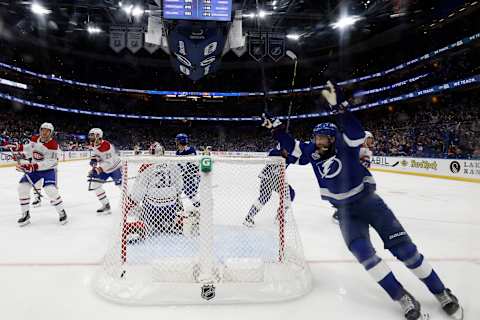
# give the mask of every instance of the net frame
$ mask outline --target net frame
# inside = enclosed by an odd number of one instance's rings
[[[107,299],[124,304],[156,305],[173,304],[232,303],[257,303],[287,300],[297,298],[309,292],[311,288],[311,272],[303,256],[303,250],[299,236],[295,240],[295,253],[290,252],[286,232],[287,223],[298,233],[292,214],[287,217],[287,208],[289,204],[288,187],[286,180],[285,162],[283,158],[270,157],[266,158],[226,156],[208,156],[213,160],[214,166],[219,163],[250,163],[260,164],[273,163],[279,167],[278,178],[279,191],[276,218],[278,222],[278,250],[276,258],[277,263],[271,263],[270,269],[278,273],[286,272],[286,278],[274,276],[268,281],[253,283],[249,281],[237,281],[225,282],[226,274],[220,275],[213,257],[210,251],[213,245],[215,234],[212,228],[214,224],[213,215],[207,212],[213,212],[213,202],[211,174],[207,173],[201,173],[199,193],[202,204],[200,208],[200,235],[204,235],[202,244],[199,250],[201,259],[199,269],[193,281],[187,283],[181,282],[163,283],[164,288],[156,290],[156,294],[141,292],[146,290],[137,288],[137,292],[130,292],[138,284],[125,282],[126,267],[129,258],[128,239],[129,231],[133,228],[144,229],[145,225],[143,221],[128,221],[128,214],[130,203],[128,190],[132,180],[136,176],[129,176],[129,165],[133,163],[150,164],[162,162],[199,162],[205,156],[183,157],[130,157],[122,159],[122,170],[123,176],[120,209],[121,232],[120,239],[120,247],[117,253],[120,258],[119,270],[124,269],[114,277],[105,274],[108,252],[102,267],[95,277],[94,286],[96,292]],[[212,294],[212,289],[214,297],[207,299],[205,292]],[[246,289],[240,295],[238,290]],[[215,288],[218,292],[215,297]]]

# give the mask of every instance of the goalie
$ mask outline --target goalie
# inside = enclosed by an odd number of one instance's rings
[[[127,201],[127,212],[131,220],[137,220],[136,223],[129,222],[128,224],[133,227],[127,231],[131,239],[135,233],[141,237],[167,233],[170,234],[183,234],[183,217],[181,212],[177,212],[177,206],[183,187],[183,182],[181,170],[175,163],[160,163],[158,164],[144,164],[139,168],[139,172]]]

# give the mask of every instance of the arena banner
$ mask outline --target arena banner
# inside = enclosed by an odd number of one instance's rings
[[[91,151],[60,151],[59,154],[58,158],[60,162],[67,161],[82,160],[89,159],[91,156]],[[15,165],[16,161],[12,159],[12,154],[9,152],[0,152],[0,168],[3,167],[10,167]]]
[[[140,93],[152,95],[186,95],[184,94],[199,96],[263,96],[266,92],[188,92],[157,90],[153,90],[113,87],[99,84],[82,82],[64,78],[50,74],[45,74],[39,73],[2,62],[0,62],[0,68],[7,69],[32,76],[73,85],[93,88],[99,90],[105,90],[119,92],[127,92]],[[357,83],[376,78],[385,76],[391,73],[408,67],[419,62],[429,60],[442,53],[474,42],[480,40],[480,33],[477,33],[456,41],[444,47],[431,52],[383,71],[378,72],[357,78],[347,80],[337,83],[340,85],[345,85]],[[126,27],[122,26],[114,26],[110,28],[110,46],[114,51],[118,53],[126,47]],[[323,84],[309,87],[295,89],[294,92],[306,92],[322,90],[324,86]],[[288,94],[292,91],[289,88],[282,90],[267,91],[267,95]],[[259,52],[263,58],[267,53],[267,46],[265,42],[262,42]],[[421,78],[406,80],[412,82],[420,80]],[[396,88],[393,86],[384,90],[390,90]]]
[[[173,66],[174,70],[187,76],[192,80],[196,81],[209,74],[213,73],[218,69],[226,39],[223,28],[207,26],[209,27],[197,27],[190,24],[179,24],[168,34],[168,42],[171,53],[170,59]]]
[[[126,28],[122,26],[112,26],[110,29],[110,45],[111,49],[118,53],[123,50],[126,46]],[[75,83],[73,82],[73,84],[77,84]],[[78,84],[76,85],[80,85],[82,84]]]
[[[372,170],[376,171],[415,175],[448,179],[455,180],[474,182],[480,183],[480,160],[452,159],[422,158],[399,157],[377,156],[372,157]]]

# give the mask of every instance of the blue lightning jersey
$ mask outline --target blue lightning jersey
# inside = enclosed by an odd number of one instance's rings
[[[188,146],[182,151],[177,150],[176,153],[177,156],[181,156],[196,155],[196,150],[195,148],[191,146]]]
[[[274,133],[274,137],[279,141],[281,146],[285,145],[290,146],[295,142],[295,146],[292,155],[299,158],[295,163],[302,165],[311,164],[317,179],[320,188],[321,198],[330,202],[337,207],[353,202],[375,191],[376,186],[375,181],[371,174],[360,162],[358,158],[360,147],[364,141],[365,133],[361,125],[355,117],[349,112],[338,115],[339,128],[337,132],[334,146],[336,152],[330,157],[323,160],[317,150],[314,142],[301,142],[296,140],[284,131],[279,131]]]

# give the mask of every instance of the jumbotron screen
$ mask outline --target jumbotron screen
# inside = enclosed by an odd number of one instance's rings
[[[163,15],[164,19],[194,20],[226,21],[231,21],[232,0],[163,0]]]

